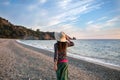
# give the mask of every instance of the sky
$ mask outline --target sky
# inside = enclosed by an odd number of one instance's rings
[[[120,0],[0,0],[0,17],[2,17],[8,20],[12,23],[16,25],[21,25],[34,30],[39,29],[42,31],[47,32],[45,31],[54,32],[58,32],[62,31],[72,37],[76,37],[78,39],[120,39]]]

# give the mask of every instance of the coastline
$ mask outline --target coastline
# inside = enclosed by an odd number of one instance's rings
[[[40,49],[30,46],[19,43],[17,41],[13,40],[5,39],[6,40],[0,39],[0,48],[1,46],[0,52],[0,56],[2,55],[2,57],[0,57],[0,63],[2,66],[0,66],[0,79],[2,79],[17,80],[15,79],[22,80],[26,79],[35,80],[56,80],[56,76],[54,71],[53,68],[53,54],[52,52],[41,49]],[[120,70],[112,69],[101,65],[95,64],[81,60],[70,57],[68,57],[69,61],[69,80],[120,80]],[[9,74],[8,75],[6,78],[5,74]],[[7,69],[7,72],[3,72],[6,71],[6,69]],[[4,53],[6,53],[7,54],[2,54]],[[7,60],[8,61],[8,65],[7,62]],[[6,67],[5,69],[4,65]],[[9,68],[7,68],[7,67],[11,67]],[[4,62],[5,62],[7,63],[3,63]],[[4,69],[2,68],[4,67]],[[9,64],[10,63],[12,64]]]
[[[68,53],[68,55],[69,57],[74,58],[88,62],[99,65],[109,68],[119,70],[120,72],[120,66],[115,64],[110,63],[106,63],[100,60],[87,57],[82,56],[75,54]],[[53,53],[55,51],[51,51],[45,48],[40,48],[33,46],[30,45],[23,42],[19,40],[16,40],[17,42],[27,46],[32,46],[30,47],[37,48],[43,50],[50,51],[50,53]],[[44,52],[43,51],[43,53],[44,53]]]

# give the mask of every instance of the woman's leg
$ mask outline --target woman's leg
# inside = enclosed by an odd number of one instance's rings
[[[57,76],[57,80],[68,80],[68,63],[59,63],[58,66],[58,70],[56,72]]]

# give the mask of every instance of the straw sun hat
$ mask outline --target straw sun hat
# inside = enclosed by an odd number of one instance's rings
[[[66,42],[67,40],[66,41],[66,36],[64,32],[55,32],[55,34],[54,35],[56,40],[62,42]]]

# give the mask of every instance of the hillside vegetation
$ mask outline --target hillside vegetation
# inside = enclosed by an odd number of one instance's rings
[[[54,32],[43,32],[38,29],[35,31],[27,28],[23,26],[15,25],[11,23],[7,20],[1,17],[0,18],[0,38],[5,38],[20,39],[34,39],[49,40],[53,40],[54,38]]]

